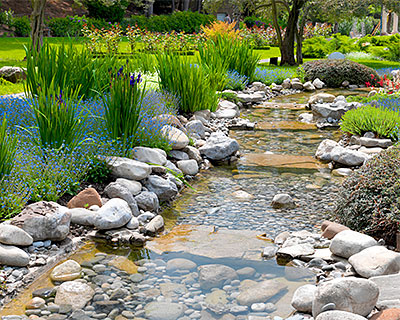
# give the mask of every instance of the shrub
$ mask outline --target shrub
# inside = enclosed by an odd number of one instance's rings
[[[66,17],[64,18],[58,17],[53,18],[46,22],[46,24],[49,28],[52,36],[59,37],[64,37],[68,36],[72,37],[76,37],[81,35],[81,30],[83,26],[86,21],[84,17],[81,18],[77,17]]]
[[[162,53],[157,56],[158,63],[157,68],[157,72],[160,79],[160,88],[178,97],[180,110],[183,112],[194,112],[198,110],[207,109],[215,111],[218,104],[219,97],[216,93],[217,90],[215,81],[210,81],[210,74],[201,66],[192,64],[188,59],[171,53]]]
[[[334,34],[332,38],[329,42],[329,51],[331,52],[335,52],[348,53],[353,51],[357,49],[354,43],[354,40],[347,36],[339,34]]]
[[[357,51],[359,52],[352,52],[348,53],[345,55],[347,59],[355,61],[364,60],[378,60],[377,57],[373,56],[371,53],[367,53],[362,51]]]
[[[236,71],[228,71],[227,76],[228,81],[225,87],[225,89],[235,90],[235,91],[244,89],[248,83],[248,78],[245,76],[241,75]]]
[[[328,42],[323,36],[317,36],[319,37],[315,37],[304,40],[303,43],[302,53],[305,58],[322,58],[326,57],[329,53]]]
[[[285,68],[281,67],[271,68],[263,68],[257,67],[254,78],[255,81],[259,81],[267,85],[271,85],[272,83],[279,84],[283,83],[283,81],[287,78],[292,78],[296,76],[296,70],[294,69]]]
[[[4,117],[0,125],[0,184],[3,179],[10,174],[13,168],[15,160],[15,156],[17,143],[17,137],[9,133],[7,126],[7,121],[5,117]]]
[[[381,138],[389,138],[396,141],[399,139],[400,117],[399,110],[392,110],[381,107],[367,106],[362,106],[348,111],[343,115],[340,127],[343,132],[349,133],[355,135],[362,135],[367,132],[372,132]]]
[[[126,8],[129,2],[125,0],[119,0],[113,1],[107,4],[106,1],[98,0],[83,0],[84,4],[89,12],[89,16],[98,19],[103,19],[110,22],[119,22],[122,20],[126,10]]]
[[[389,245],[395,245],[396,241],[396,234],[399,230],[400,214],[400,147],[399,145],[382,152],[369,161],[345,180],[339,192],[338,199],[336,204],[335,215],[340,222],[355,230],[364,232],[378,239],[383,237]]]
[[[15,35],[18,37],[28,37],[30,34],[31,30],[30,21],[28,17],[26,16],[22,16],[24,17],[15,17],[12,25],[15,29]]]
[[[377,79],[378,75],[373,69],[349,60],[344,59],[342,60],[323,60],[309,61],[303,64],[300,68],[304,73],[306,81],[312,81],[317,78],[326,83],[328,87],[340,87],[344,80],[350,81],[350,84],[365,85],[366,82],[371,81],[371,74]],[[377,85],[374,82],[373,85]]]

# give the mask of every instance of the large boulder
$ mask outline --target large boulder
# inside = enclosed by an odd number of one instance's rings
[[[307,284],[300,287],[294,292],[291,304],[296,310],[301,312],[310,313],[312,312],[312,306],[314,298],[315,293],[317,289],[316,285]]]
[[[323,161],[332,161],[331,153],[334,148],[338,146],[338,144],[336,141],[328,139],[324,139],[319,145],[316,152],[315,157],[320,160]]]
[[[135,199],[139,208],[146,211],[153,211],[157,212],[159,208],[159,202],[157,194],[153,192],[147,191],[143,191],[135,197]]]
[[[196,175],[199,171],[199,169],[198,164],[196,160],[191,159],[189,160],[181,160],[177,162],[178,169],[179,168],[182,172],[183,174],[188,175],[192,175],[192,176]]]
[[[87,303],[91,300],[95,293],[93,289],[88,284],[78,281],[68,281],[62,283],[59,287],[56,294],[54,302],[58,305],[71,305],[73,310],[80,310],[84,308]]]
[[[371,157],[365,153],[359,151],[341,147],[342,146],[337,146],[330,153],[332,161],[334,161],[340,164],[351,167],[357,166],[361,166],[363,163]]]
[[[81,225],[89,226],[93,226],[96,218],[97,212],[82,208],[74,208],[68,211],[71,215],[71,223]]]
[[[80,192],[75,196],[68,202],[67,207],[71,209],[74,208],[85,208],[87,209],[94,205],[100,206],[101,208],[102,204],[101,198],[97,191],[93,188],[88,188]]]
[[[379,290],[379,298],[377,304],[378,309],[383,309],[392,307],[400,309],[400,274],[394,274],[392,275],[388,275],[373,277],[368,280],[375,282],[374,283],[378,286]]]
[[[97,211],[96,219],[94,221],[94,226],[101,230],[106,230],[119,228],[125,225],[130,221],[132,217],[132,213],[127,202],[124,200],[117,198],[115,198],[110,200],[102,207]]]
[[[349,262],[360,276],[367,278],[398,273],[400,272],[400,253],[395,252],[388,249],[382,246],[374,246],[367,248],[358,253],[353,255],[349,258]]]
[[[348,105],[346,103],[342,104],[336,104],[338,105],[333,104],[323,103],[312,104],[311,109],[313,113],[313,117],[314,121],[319,122],[324,121],[324,120],[329,118],[336,121],[340,120],[342,117],[349,109]]]
[[[17,67],[7,66],[3,66],[5,67],[0,68],[0,78],[2,78],[10,82],[15,83],[16,83],[21,80],[25,80],[26,78],[26,74],[23,68]]]
[[[179,150],[184,148],[189,145],[189,139],[187,135],[182,131],[174,127],[167,125],[166,125],[162,127],[161,131],[162,133],[167,139],[170,143],[173,149]]]
[[[27,253],[21,249],[15,246],[6,245],[0,244],[0,265],[14,266],[19,267],[24,267],[28,265],[30,259],[28,253]]]
[[[351,312],[363,316],[367,316],[374,308],[379,296],[379,290],[377,285],[373,282],[369,280],[352,277],[340,278],[324,282],[319,285],[315,293],[315,299],[314,297],[312,312],[314,317],[316,317],[323,312],[324,307],[328,304],[334,304],[336,310]]]
[[[375,246],[377,245],[377,241],[371,237],[367,235],[355,231],[349,230],[344,230],[336,235],[332,240],[330,245],[330,249],[332,253],[336,255],[341,257],[348,258],[357,253],[369,247]]]
[[[238,276],[235,270],[230,267],[224,265],[218,264],[211,264],[209,265],[203,265],[198,267],[199,275],[199,283],[201,288],[206,291],[210,290],[214,288],[220,288],[228,282],[238,279]]]
[[[33,239],[27,232],[20,228],[15,226],[3,223],[1,224],[0,225],[0,243],[1,243],[9,245],[24,246],[28,246],[32,244],[33,243]]]
[[[54,268],[50,274],[50,278],[54,281],[58,281],[62,282],[67,281],[71,281],[80,278],[82,269],[80,265],[76,261],[72,260],[67,260]]]
[[[237,141],[228,137],[221,132],[215,132],[211,134],[211,135],[204,145],[199,149],[200,153],[208,158],[208,159],[216,161],[226,159],[237,152],[239,149],[239,145]]]
[[[150,175],[152,171],[151,167],[147,164],[139,161],[127,158],[117,157],[111,157],[107,159],[108,164],[111,168],[111,172],[115,177],[120,178],[125,178],[131,180],[142,180],[146,178]]]
[[[110,198],[119,198],[125,200],[128,204],[134,216],[138,216],[140,213],[135,199],[130,190],[123,185],[120,184],[116,182],[112,182],[104,189],[104,193]]]
[[[143,162],[151,164],[154,164],[163,166],[167,162],[167,158],[161,152],[156,149],[145,147],[137,147],[133,148],[132,153],[133,159]]]
[[[264,303],[274,296],[278,294],[282,291],[288,287],[284,283],[274,280],[265,280],[256,284],[247,288],[243,290],[240,290],[240,294],[236,297],[238,304],[250,306],[254,303]]]
[[[366,318],[356,314],[350,312],[331,310],[333,311],[327,311],[320,314],[316,319],[317,320],[367,320]]]
[[[350,230],[349,228],[341,224],[329,221],[324,221],[321,227],[322,232],[323,230],[322,237],[326,238],[330,240],[331,239],[339,233],[345,230]]]
[[[322,93],[318,93],[311,96],[308,101],[308,105],[310,106],[317,103],[331,103],[335,100],[335,96],[331,94],[320,92]]]
[[[218,106],[218,110],[213,115],[217,118],[234,118],[239,116],[240,114],[238,106],[234,103],[226,100],[221,100]]]
[[[199,120],[192,120],[194,121],[190,121],[186,124],[186,128],[189,135],[197,139],[204,139],[205,137],[205,132],[206,130],[204,124]]]
[[[71,215],[68,209],[54,202],[41,201],[29,205],[17,216],[11,221],[11,224],[21,228],[29,234],[33,239],[33,241],[46,240],[61,241],[68,237],[71,219]]]
[[[175,184],[169,180],[163,178],[159,176],[153,175],[151,175],[147,180],[145,184],[146,188],[150,191],[155,193],[161,201],[168,201],[172,199],[173,197],[177,195],[178,191],[178,190]]]
[[[128,189],[130,193],[134,196],[138,195],[141,191],[142,190],[142,186],[140,182],[132,180],[130,180],[122,178],[118,178],[115,182],[123,186]]]

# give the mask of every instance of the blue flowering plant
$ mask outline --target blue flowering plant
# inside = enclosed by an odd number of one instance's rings
[[[240,75],[237,71],[233,70],[231,70],[227,72],[227,77],[228,81],[224,89],[235,90],[235,91],[240,90],[244,90],[249,81],[247,77],[243,75]]]

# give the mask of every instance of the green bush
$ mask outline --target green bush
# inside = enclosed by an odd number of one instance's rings
[[[156,56],[158,61],[157,68],[157,72],[160,79],[160,88],[178,97],[180,111],[185,113],[198,111],[204,109],[215,111],[218,105],[219,97],[216,93],[216,83],[210,80],[210,75],[204,67],[194,64],[185,57],[181,57],[172,53],[162,53]]]
[[[58,18],[53,18],[47,21],[46,24],[50,30],[52,36],[57,37],[73,37],[82,36],[82,28],[85,23],[90,26],[94,25],[93,26],[98,29],[103,29],[101,28],[107,29],[112,26],[103,19],[89,18],[82,16],[83,17],[75,16],[68,16],[63,18],[57,17]]]
[[[347,36],[339,34],[334,34],[332,38],[329,42],[329,52],[336,52],[347,53],[358,50],[354,42],[354,40]]]
[[[367,163],[345,180],[339,192],[335,211],[335,215],[340,223],[347,225],[351,229],[364,232],[378,239],[382,238],[385,239],[387,244],[395,245],[396,241],[396,234],[399,230],[400,214],[400,146],[398,145],[390,149],[384,151],[367,162]]]
[[[363,85],[367,82],[371,82],[371,85],[376,85],[371,79],[371,75],[374,75],[374,79],[378,79],[378,73],[373,69],[368,67],[346,59],[340,60],[321,60],[309,61],[305,63],[300,67],[299,71],[304,72],[306,82],[307,81],[312,81],[317,78],[326,83],[328,87],[340,87],[344,80],[350,81],[350,84]]]
[[[95,0],[84,0],[83,2],[89,12],[89,17],[97,19],[103,19],[109,22],[115,23],[116,22],[121,22],[124,16],[127,6],[129,2],[125,0],[120,0],[114,1],[112,5],[105,5],[103,1]]]
[[[373,132],[380,138],[389,138],[398,142],[399,138],[400,118],[400,114],[398,110],[394,110],[367,105],[365,106],[347,111],[342,117],[341,126],[341,131],[348,133],[361,136],[368,132]]]
[[[28,37],[30,34],[31,30],[30,21],[28,17],[26,16],[22,16],[24,17],[15,17],[12,25],[15,29],[15,35],[18,37]]]
[[[303,42],[303,46],[302,51],[303,57],[308,58],[324,58],[329,54],[328,41],[322,36],[316,36],[318,37],[314,37],[304,40]]]

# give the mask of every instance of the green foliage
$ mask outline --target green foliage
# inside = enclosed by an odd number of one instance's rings
[[[344,181],[343,185],[339,192],[338,199],[336,204],[335,215],[340,222],[346,225],[353,230],[362,231],[378,239],[383,238],[388,245],[395,245],[396,241],[396,234],[399,230],[400,214],[400,145],[384,151],[370,160],[363,166]]]
[[[236,94],[228,92],[222,92],[221,95],[221,99],[227,100],[237,104],[237,103],[241,101],[240,100],[237,96]]]
[[[143,116],[141,113],[142,102],[146,91],[144,87],[140,87],[141,78],[140,73],[137,78],[133,75],[130,75],[128,71],[124,73],[122,66],[114,77],[112,75],[110,93],[111,94],[103,96],[105,111],[104,117],[105,121],[105,126],[110,138],[121,143],[122,149],[126,156],[137,143],[138,131],[142,121]]]
[[[86,25],[93,26],[98,29],[108,29],[112,26],[103,19],[90,18],[83,16],[82,17],[76,16],[69,16],[65,17],[58,17],[50,19],[46,22],[46,24],[50,30],[52,37],[73,37],[82,36],[82,29],[85,23]]]
[[[361,136],[367,132],[373,132],[380,138],[389,138],[396,141],[399,140],[400,114],[398,110],[392,110],[381,107],[376,107],[367,105],[359,108],[350,110],[343,115],[340,127],[343,132]]]
[[[108,70],[116,64],[116,57],[107,56],[101,59],[93,59],[92,55],[84,48],[80,50],[71,43],[68,45],[63,44],[57,47],[51,46],[48,43],[44,44],[39,53],[33,52],[26,48],[27,62],[27,70],[26,91],[31,93],[36,96],[43,94],[48,96],[48,90],[53,82],[53,88],[61,89],[65,92],[78,90],[78,96],[86,98],[90,98],[107,89],[109,78]]]
[[[103,1],[95,0],[84,0],[83,2],[89,12],[89,16],[98,19],[103,19],[110,23],[119,22],[123,19],[127,6],[129,2],[125,0],[120,0],[114,1],[113,5],[106,5]]]
[[[30,34],[31,30],[30,21],[28,17],[26,16],[22,16],[24,17],[15,17],[12,25],[15,29],[15,35],[18,37],[28,37]]]
[[[306,81],[312,81],[317,78],[326,83],[328,87],[340,87],[344,80],[350,81],[350,84],[365,85],[366,82],[375,82],[371,80],[371,75],[374,75],[374,79],[378,79],[378,75],[376,71],[368,67],[349,60],[344,59],[342,60],[321,60],[309,61],[303,64],[300,68],[304,73]],[[372,85],[376,85],[376,83],[371,83]]]
[[[216,92],[216,83],[210,79],[211,76],[204,67],[192,64],[187,58],[179,56],[175,54],[165,52],[157,55],[158,64],[157,67],[157,72],[159,76],[161,89],[175,95],[179,98],[179,107],[182,112],[194,112],[198,110],[207,109],[215,111],[218,104],[219,98]]]
[[[7,129],[7,121],[4,117],[0,125],[0,181],[2,181],[4,177],[9,175],[12,170],[14,165],[15,157],[17,142],[18,141],[16,135],[11,135]]]
[[[111,169],[109,165],[107,164],[105,160],[100,159],[96,157],[92,162],[86,174],[84,179],[88,182],[99,183],[103,183],[108,180],[111,174]]]
[[[147,29],[148,31],[159,32],[169,32],[174,31],[179,32],[183,31],[186,33],[190,33],[199,32],[202,25],[208,25],[212,22],[215,21],[215,17],[212,15],[201,14],[196,12],[187,11],[185,12],[174,12],[173,14],[169,15],[152,16],[148,18],[144,16],[132,16],[122,22],[122,25],[126,27],[128,25],[134,26],[137,25],[141,30]]]
[[[329,53],[328,40],[327,40],[322,36],[317,36],[319,37],[314,37],[307,39],[303,41],[303,46],[302,51],[303,57],[308,58],[325,58]]]
[[[339,34],[334,34],[332,38],[329,42],[329,48],[330,52],[335,52],[348,53],[356,50],[356,47],[354,43],[354,40],[347,36],[346,36]]]

